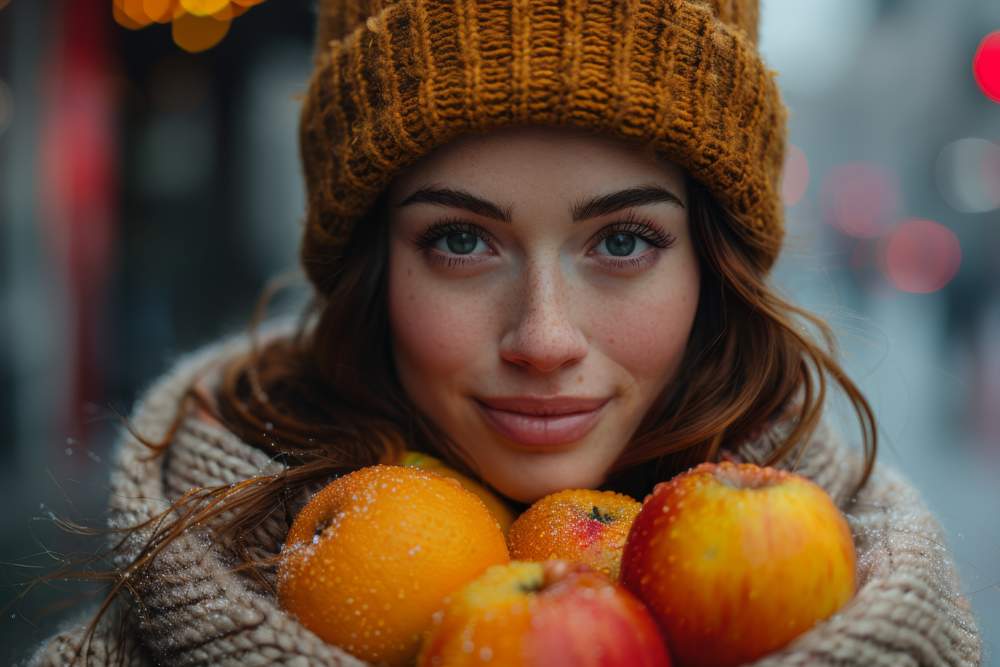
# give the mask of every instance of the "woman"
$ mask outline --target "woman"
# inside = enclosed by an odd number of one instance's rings
[[[364,2],[323,2],[315,70],[303,111],[301,144],[310,201],[301,257],[317,298],[299,324],[273,323],[261,339],[235,337],[186,358],[147,392],[118,451],[113,471],[112,518],[122,543],[113,545],[113,593],[99,615],[89,614],[38,649],[33,664],[105,664],[360,664],[347,653],[318,639],[276,606],[272,563],[294,515],[311,493],[338,473],[397,458],[403,448],[431,453],[491,486],[517,509],[559,488],[601,487],[644,497],[655,483],[700,461],[728,458],[794,469],[822,484],[850,519],[860,557],[860,589],[847,608],[758,665],[979,664],[981,643],[938,525],[908,482],[875,461],[875,421],[867,401],[840,368],[827,325],[778,297],[766,281],[783,238],[778,187],[784,150],[784,110],[773,78],[756,53],[757,3],[751,0],[608,2],[402,0],[376,7]],[[829,377],[845,392],[860,419],[862,453],[846,445],[821,417]],[[812,325],[825,341],[816,344],[804,324]]]

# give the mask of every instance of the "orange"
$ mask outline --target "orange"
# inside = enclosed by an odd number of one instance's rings
[[[395,666],[409,664],[415,657],[433,615],[448,594],[472,580],[491,565],[508,563],[509,557],[500,526],[480,499],[455,480],[417,468],[376,464],[340,477],[314,495],[293,522],[278,564],[278,594],[280,603],[314,633],[365,661]]]
[[[622,553],[630,528],[641,507],[641,503],[629,496],[615,492],[586,489],[571,489],[550,494],[538,500],[515,520],[508,533],[508,541],[511,557],[518,560],[537,561],[560,559],[587,564],[615,581],[619,577]]]
[[[419,452],[405,451],[400,460],[400,465],[413,467],[438,473],[456,479],[467,489],[475,494],[481,499],[497,520],[505,536],[515,518],[511,509],[494,493],[482,484],[463,474],[449,467],[435,457]]]

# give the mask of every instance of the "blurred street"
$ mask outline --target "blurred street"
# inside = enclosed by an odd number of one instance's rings
[[[71,539],[52,525],[52,515],[103,526],[109,448],[121,427],[115,412],[128,413],[142,391],[181,354],[246,326],[267,279],[295,265],[304,204],[297,144],[298,107],[311,64],[313,13],[311,0],[269,0],[230,20],[223,36],[172,33],[169,25],[123,27],[129,19],[112,13],[112,0],[0,0],[0,306],[0,487],[8,510],[0,514],[1,664],[12,664],[65,618],[63,587],[40,589],[19,601],[20,584],[71,552],[94,549],[90,541]],[[762,0],[761,50],[778,77],[790,113],[785,185],[787,241],[773,280],[795,302],[827,318],[838,337],[846,369],[870,400],[880,421],[880,460],[905,472],[943,525],[985,640],[985,665],[1000,667],[1000,64],[1000,2],[987,0]],[[861,436],[837,397],[830,405],[850,440]],[[212,39],[219,43],[195,54],[182,50],[183,40]],[[302,290],[276,306],[291,311],[305,294]]]

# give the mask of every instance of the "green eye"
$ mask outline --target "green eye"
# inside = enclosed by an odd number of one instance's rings
[[[453,232],[447,234],[445,238],[449,250],[454,253],[459,254],[467,254],[473,251],[480,237],[468,232]]]
[[[626,256],[630,254],[635,250],[636,242],[636,236],[626,233],[616,233],[609,236],[604,239],[607,248],[613,256]]]

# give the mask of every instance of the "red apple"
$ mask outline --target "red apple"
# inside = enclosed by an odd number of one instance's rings
[[[633,520],[640,510],[641,504],[632,497],[615,492],[586,489],[569,489],[550,494],[538,500],[515,520],[508,531],[508,546],[513,560],[534,560],[563,559],[587,564],[616,581],[619,577],[622,551]]]
[[[423,641],[417,667],[480,665],[488,663],[510,667],[670,667],[670,659],[654,622],[642,604],[620,585],[584,564],[558,560],[541,562],[513,561],[506,565],[489,567],[483,575],[450,596],[444,608],[434,615],[432,628]]]
[[[726,462],[719,464],[703,464],[655,487],[645,501],[629,533],[623,554],[621,582],[645,603],[657,621],[676,661],[679,665],[724,667],[741,664],[775,651],[838,610],[852,598],[856,589],[856,553],[848,524],[827,493],[806,477],[772,468]]]

